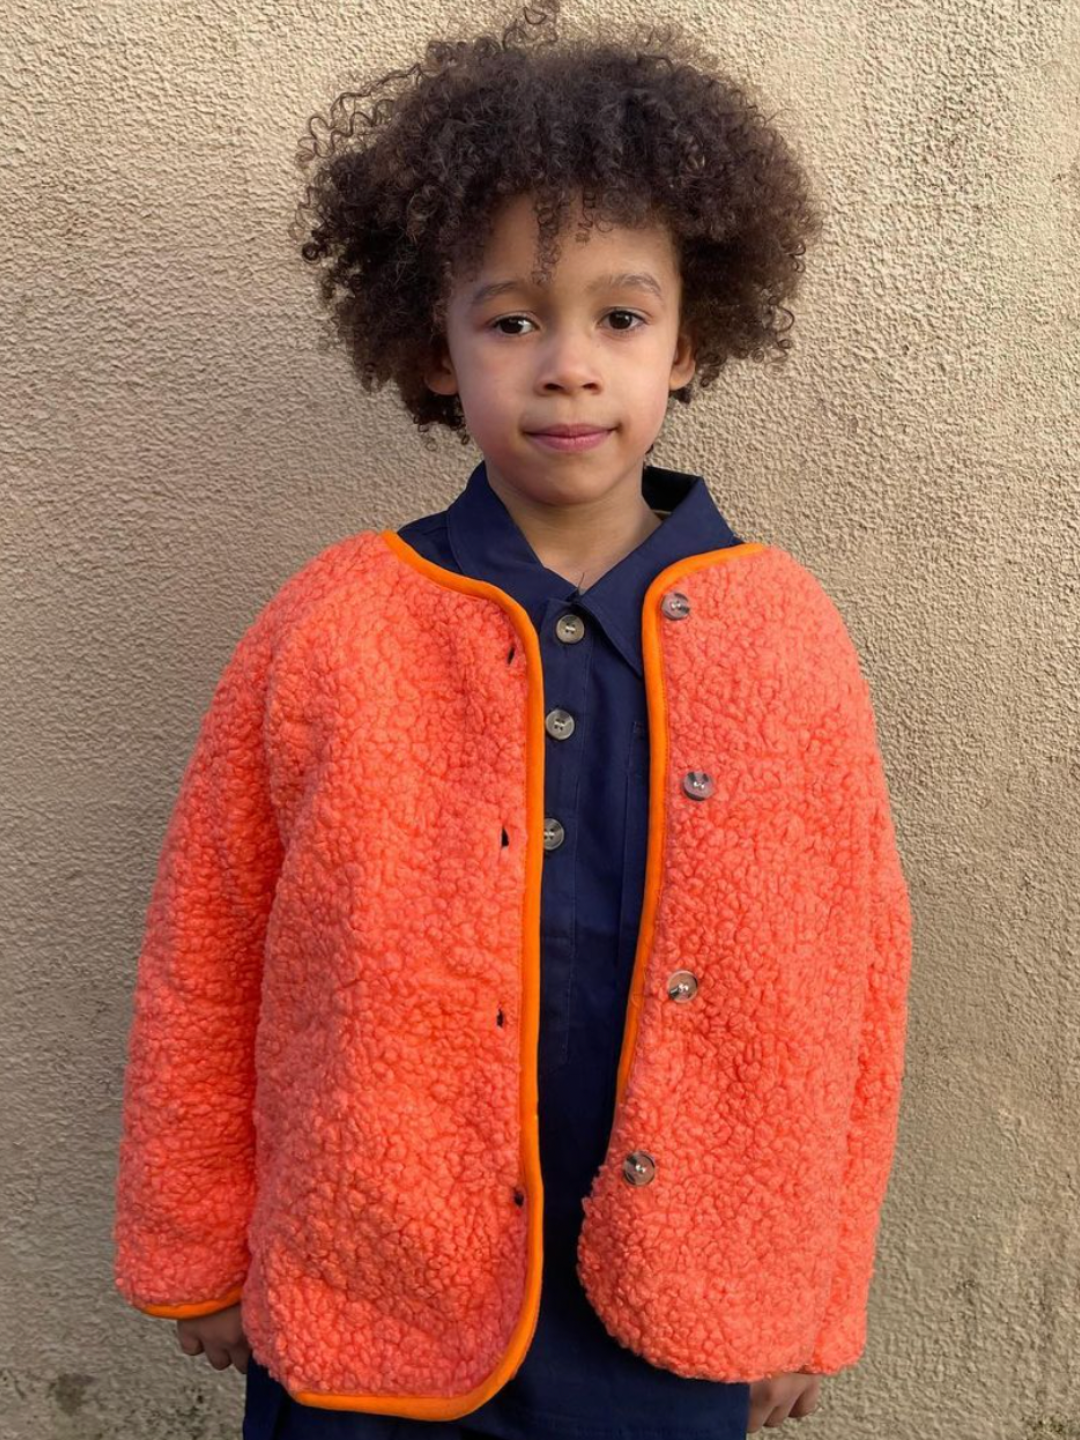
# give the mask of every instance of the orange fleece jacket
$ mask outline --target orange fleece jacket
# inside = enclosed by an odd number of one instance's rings
[[[450,1421],[477,1409],[519,1369],[535,1331],[543,1262],[536,1077],[544,811],[545,710],[539,641],[524,609],[501,589],[431,564],[392,531],[363,531],[329,546],[288,579],[240,639],[209,703],[166,833],[140,951],[125,1079],[114,1235],[116,1286],[127,1301],[154,1316],[191,1317],[241,1302],[244,1331],[258,1358],[303,1404]],[[912,923],[868,688],[840,614],[812,573],[780,548],[749,542],[680,560],[654,578],[641,611],[651,754],[646,885],[608,1151],[584,1202],[577,1271],[588,1299],[612,1337],[654,1364],[689,1377],[742,1382],[798,1368],[831,1374],[861,1355],[880,1211],[894,1154],[904,1057]]]

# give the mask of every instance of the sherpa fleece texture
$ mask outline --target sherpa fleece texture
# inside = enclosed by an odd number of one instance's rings
[[[301,1404],[451,1421],[479,1407],[518,1370],[535,1331],[543,1260],[536,1078],[544,812],[545,705],[539,641],[525,611],[501,589],[431,564],[392,531],[363,531],[329,547],[287,580],[239,641],[211,699],[167,829],[140,953],[125,1083],[115,1228],[117,1288],[153,1316],[196,1316],[239,1302],[253,1352]],[[831,1374],[862,1354],[878,1221],[893,1154],[903,1068],[912,924],[868,689],[840,614],[817,580],[783,549],[749,542],[680,560],[655,577],[641,611],[652,761],[646,886],[608,1151],[584,1204],[577,1273],[608,1333],[653,1364],[686,1376],[740,1382],[795,1369]]]

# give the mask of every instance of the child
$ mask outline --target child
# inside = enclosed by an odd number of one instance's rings
[[[181,1348],[246,1372],[246,1437],[617,1437],[729,1440],[814,1410],[821,1381],[861,1356],[878,1219],[893,1156],[903,1065],[911,920],[867,683],[839,612],[811,573],[785,550],[733,534],[702,477],[647,463],[671,398],[686,403],[727,361],[789,346],[774,322],[820,222],[794,154],[738,86],[720,77],[686,38],[533,44],[516,23],[501,38],[432,45],[398,98],[352,115],[319,165],[309,259],[331,258],[322,289],[366,389],[392,379],[422,434],[437,423],[476,441],[483,457],[450,507],[392,531],[363,530],[329,546],[283,584],[239,641],[207,708],[164,841],[139,962],[125,1089],[115,1231],[117,1288],[147,1314],[177,1318]]]

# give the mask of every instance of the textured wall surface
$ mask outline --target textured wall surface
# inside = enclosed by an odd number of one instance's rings
[[[732,68],[758,82],[807,156],[827,209],[827,235],[810,254],[790,363],[777,374],[747,363],[667,421],[653,460],[704,475],[737,533],[790,549],[819,576],[847,618],[871,681],[915,919],[908,1077],[863,1361],[825,1384],[817,1413],[781,1428],[838,1440],[1029,1440],[1080,1436],[1080,1092],[1080,1012],[1077,405],[1080,362],[1080,10],[1076,0],[716,0],[671,8]],[[363,396],[339,353],[320,348],[313,286],[286,233],[299,192],[291,156],[309,114],[328,105],[350,67],[408,64],[427,34],[452,32],[461,13],[452,6],[107,0],[91,5],[9,0],[0,13],[0,144],[5,242],[0,250],[3,685],[2,1002],[0,1428],[5,1438],[238,1436],[242,1380],[179,1353],[174,1325],[128,1309],[112,1291],[110,1230],[124,1045],[137,947],[163,830],[212,685],[239,635],[284,578],[324,545],[359,528],[393,526],[449,503],[480,456],[447,437],[431,456],[392,395]],[[467,7],[470,26],[505,15],[485,1]]]

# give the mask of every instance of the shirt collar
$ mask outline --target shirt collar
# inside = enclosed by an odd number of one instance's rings
[[[462,573],[498,586],[521,604],[538,630],[551,600],[567,602],[594,616],[625,660],[642,676],[641,616],[647,588],[664,567],[690,556],[740,543],[719,511],[703,477],[647,464],[643,467],[642,493],[651,509],[670,512],[657,529],[581,594],[572,582],[544,566],[488,480],[485,461],[481,460],[446,513],[448,540],[453,556]]]

